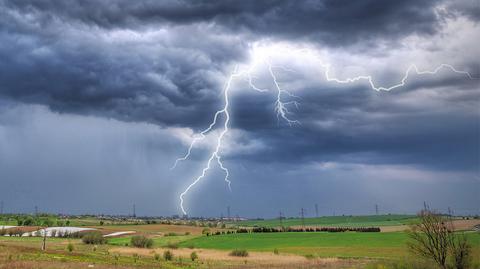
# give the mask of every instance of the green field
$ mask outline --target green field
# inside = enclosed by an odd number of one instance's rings
[[[306,232],[291,232],[289,233],[259,233],[222,235],[196,238],[184,241],[179,245],[184,247],[191,246],[198,248],[229,250],[239,248],[255,251],[273,251],[275,248],[281,252],[322,257],[365,257],[386,258],[401,257],[407,254],[406,243],[408,239],[407,234],[403,232],[381,233],[368,233],[346,232],[342,233]],[[480,246],[480,233],[469,233],[468,236],[477,253],[479,252]]]
[[[325,226],[348,227],[371,227],[405,225],[417,222],[418,218],[414,215],[374,215],[370,216],[331,216],[315,218],[305,218],[304,221],[305,225],[310,226]],[[286,227],[289,226],[298,226],[302,225],[302,220],[299,218],[290,218],[286,219],[282,219],[282,224],[279,219],[259,220],[251,220],[236,222],[237,223],[232,222],[228,224],[250,227],[254,226],[267,227],[278,227],[282,225]]]
[[[177,236],[165,236],[152,238],[154,243],[152,247],[165,247],[172,244],[175,244],[196,238],[198,235],[181,235]],[[121,246],[130,245],[131,236],[127,237],[124,237],[112,238],[108,240],[108,244],[113,245]]]

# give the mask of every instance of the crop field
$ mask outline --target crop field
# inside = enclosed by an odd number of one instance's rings
[[[177,245],[182,242],[183,242],[199,237],[198,235],[181,235],[177,236],[169,236],[153,237],[152,239],[154,243],[153,246],[156,247],[167,247],[173,245]],[[108,244],[112,245],[123,246],[129,246],[131,237],[119,237],[117,238],[113,238],[108,240]],[[190,244],[188,247],[191,246]]]
[[[303,255],[311,255],[321,257],[354,257],[359,258],[363,257],[376,258],[398,258],[407,254],[406,243],[408,239],[407,234],[403,232],[381,233],[366,233],[346,232],[342,233],[306,232],[290,232],[288,233],[270,233],[238,234],[222,235],[206,237],[200,237],[182,242],[179,246],[195,246],[196,248],[219,249],[225,250],[239,248],[257,251],[273,251],[276,249],[281,252]],[[480,234],[476,233],[469,233],[468,236],[470,241],[474,247],[476,252],[480,254]]]
[[[81,239],[67,238],[47,238],[47,251],[41,251],[43,237],[20,237],[0,236],[0,269],[15,268],[21,269],[28,268],[87,268],[91,266],[95,268],[207,268],[294,268],[359,268],[373,269],[380,268],[436,268],[427,262],[415,256],[406,248],[410,238],[405,231],[385,232],[287,232],[265,233],[227,233],[234,225],[227,224],[225,230],[220,222],[217,227],[209,228],[185,225],[155,224],[122,224],[87,225],[97,229],[104,235],[113,232],[130,232],[126,234],[107,238],[106,244],[91,245],[83,243]],[[387,215],[381,216],[328,217],[305,219],[306,225],[343,227],[347,226],[356,227],[374,226],[379,227],[394,227],[399,225],[407,227],[407,223],[420,221],[415,217],[403,215]],[[480,233],[471,231],[475,225],[480,224],[479,219],[457,220],[462,229],[470,231],[465,233],[472,248],[472,268],[480,268]],[[153,241],[151,248],[139,248],[132,245],[131,238],[138,235],[143,236]],[[229,254],[233,249],[240,249],[248,252],[248,257],[234,257]],[[241,222],[248,225],[270,224],[274,226],[275,220]],[[77,219],[78,223],[97,224],[99,219]],[[301,220],[297,219],[283,220],[294,227]],[[174,258],[167,260],[162,255],[167,251],[171,252]],[[418,265],[398,265],[405,261],[413,262]],[[192,251],[198,255],[198,259],[191,260]],[[210,235],[202,234],[203,229],[208,229]],[[37,227],[25,226],[21,229],[33,229]],[[218,235],[211,234],[216,232],[224,232]]]
[[[258,226],[262,227],[297,226],[304,224],[308,226],[341,227],[371,227],[407,225],[417,222],[418,218],[414,215],[376,215],[372,216],[332,216],[313,218],[305,218],[303,222],[300,218],[290,218],[279,220],[280,219],[257,220],[251,220],[229,223],[247,227]]]

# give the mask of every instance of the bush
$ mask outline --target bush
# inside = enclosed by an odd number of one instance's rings
[[[247,257],[248,255],[248,251],[244,249],[234,249],[236,250],[232,250],[229,255],[231,256],[242,257]]]
[[[106,243],[106,239],[103,236],[101,232],[97,231],[93,231],[91,232],[85,233],[82,238],[82,242],[86,244],[102,244]]]
[[[194,261],[198,259],[198,254],[196,252],[192,252],[190,255],[191,260]]]
[[[168,247],[166,248],[177,249],[178,247],[178,243],[176,243],[168,242],[166,246]]]
[[[157,261],[161,260],[160,259],[160,255],[157,253],[154,254],[154,259]]]
[[[142,236],[138,235],[140,236],[133,236],[131,239],[131,245],[140,248],[151,248],[153,245],[153,240],[145,237],[146,236]]]
[[[73,252],[74,248],[73,244],[71,243],[70,242],[67,246],[67,250],[70,252]]]
[[[277,255],[279,254],[279,251],[276,247],[273,251],[274,254]]]
[[[165,236],[178,236],[178,234],[173,232],[170,232],[164,235]]]
[[[170,261],[172,260],[174,256],[172,252],[168,250],[164,252],[163,255],[163,256],[166,261]]]

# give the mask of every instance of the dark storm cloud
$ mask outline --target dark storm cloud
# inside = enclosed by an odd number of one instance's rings
[[[58,18],[67,22],[78,22],[106,28],[131,28],[156,27],[160,24],[175,24],[211,23],[225,28],[225,31],[245,32],[264,37],[297,38],[311,40],[325,44],[345,46],[374,39],[390,40],[413,33],[426,34],[433,34],[439,26],[439,21],[434,8],[440,1],[378,1],[374,0],[362,1],[335,0],[317,1],[289,1],[285,0],[267,1],[151,1],[88,1],[26,1],[20,0],[7,4],[8,8],[37,16],[42,22]]]
[[[462,1],[452,1],[452,2],[448,4],[448,10],[450,10],[454,15],[458,15],[458,14],[467,16],[468,17],[472,20],[478,22],[480,21],[480,4],[478,1],[474,0],[464,0]]]
[[[370,41],[393,41],[400,37],[412,34],[433,34],[440,26],[440,21],[433,10],[438,1],[260,1],[65,1],[0,1],[0,95],[25,102],[45,104],[57,111],[102,115],[124,120],[145,121],[169,125],[196,126],[205,125],[207,117],[219,106],[218,94],[227,69],[236,63],[245,61],[249,42],[265,38],[310,40],[319,45],[324,44],[335,46],[371,45]]]
[[[377,92],[364,85],[349,87],[337,87],[333,84],[319,85],[301,92],[296,99],[300,104],[298,109],[292,108],[290,118],[301,121],[299,125],[290,128],[281,118],[277,123],[271,98],[254,98],[240,97],[236,99],[236,105],[233,113],[236,119],[233,125],[240,129],[254,130],[249,139],[258,139],[266,145],[263,149],[247,156],[240,155],[236,157],[265,162],[279,162],[293,167],[301,163],[336,160],[341,162],[354,163],[419,165],[437,170],[462,170],[477,171],[480,158],[478,150],[480,133],[478,106],[480,99],[477,80],[472,80],[462,75],[454,74],[443,77],[440,88],[439,82],[426,77],[412,82],[404,89],[387,92]]]
[[[474,24],[478,24],[478,4],[474,1],[337,1],[24,1],[0,1],[0,181],[12,188],[0,188],[0,195],[26,208],[36,199],[55,210],[63,210],[61,206],[104,210],[119,214],[119,207],[131,207],[123,197],[133,197],[151,213],[177,212],[177,196],[198,174],[204,164],[207,146],[194,149],[192,161],[184,162],[174,172],[168,172],[176,157],[184,153],[191,134],[189,128],[197,131],[207,126],[214,112],[223,105],[222,87],[233,65],[247,63],[251,45],[258,40],[268,44],[285,41],[290,44],[315,48],[342,71],[344,67],[365,67],[359,74],[376,73],[375,78],[400,82],[405,62],[413,61],[428,69],[444,60],[479,77]],[[314,204],[320,192],[326,201],[345,202],[342,193],[364,204],[376,203],[368,189],[370,185],[380,186],[376,195],[386,195],[385,201],[391,201],[389,195],[410,195],[414,189],[420,205],[425,194],[433,200],[445,197],[464,205],[476,204],[478,195],[473,191],[478,187],[480,134],[478,105],[480,101],[479,82],[444,70],[436,76],[409,77],[406,87],[388,92],[375,92],[364,82],[340,86],[325,82],[321,70],[314,74],[307,72],[320,66],[309,66],[300,59],[290,59],[306,66],[295,73],[278,73],[282,87],[294,90],[299,99],[285,97],[284,101],[299,101],[299,108],[290,107],[290,118],[300,121],[300,125],[290,127],[276,117],[274,86],[266,83],[269,93],[257,93],[244,85],[231,90],[231,135],[222,147],[224,164],[230,168],[236,204],[244,207],[240,213],[259,214],[271,210],[271,206],[252,209],[253,204],[267,205],[273,201],[284,201],[293,213],[301,205],[291,201],[305,199]],[[197,211],[207,215],[213,215],[210,209],[222,207],[228,199],[221,171],[214,169],[202,185],[196,187],[187,199],[191,207],[209,205]],[[313,165],[333,162],[333,168],[323,174]],[[55,198],[37,194],[59,189],[63,196]],[[441,38],[455,31],[462,32],[461,38]],[[269,77],[260,72],[257,77],[259,85]],[[417,183],[424,178],[441,178],[431,183]],[[444,181],[457,176],[463,184]],[[413,181],[405,185],[399,180],[402,176]],[[394,203],[404,205],[404,197],[397,197]],[[359,213],[347,203],[348,213]],[[404,207],[414,213],[416,204]],[[215,194],[204,198],[205,190]],[[427,192],[436,188],[442,193]],[[248,194],[255,196],[245,202]],[[159,197],[158,204],[151,201]]]
[[[125,120],[134,120],[153,122],[161,124],[174,124],[193,125],[202,123],[203,113],[209,113],[217,106],[219,81],[223,80],[223,72],[224,66],[243,57],[245,50],[245,43],[234,37],[225,38],[222,32],[204,36],[202,26],[176,27],[151,33],[137,33],[119,30],[111,32],[96,29],[83,25],[72,25],[68,22],[55,20],[53,15],[48,19],[41,18],[49,12],[29,15],[2,7],[0,22],[0,58],[0,94],[7,98],[25,102],[45,104],[56,111],[103,115]]]

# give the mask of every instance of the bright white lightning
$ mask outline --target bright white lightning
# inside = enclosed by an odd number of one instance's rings
[[[183,157],[177,159],[171,169],[174,169],[180,161],[186,161],[190,156],[192,150],[196,143],[206,138],[206,134],[210,132],[217,123],[220,116],[224,114],[225,118],[223,128],[220,134],[217,138],[215,150],[211,154],[202,172],[179,196],[181,209],[183,214],[186,215],[187,213],[184,207],[184,197],[189,191],[195,185],[206,176],[206,172],[211,168],[212,161],[216,160],[216,161],[219,166],[225,173],[224,181],[228,182],[228,187],[231,191],[231,182],[229,179],[229,171],[223,164],[220,153],[223,139],[228,130],[228,125],[230,120],[229,107],[229,92],[231,88],[231,83],[235,78],[245,76],[250,87],[254,90],[260,92],[265,92],[269,90],[257,87],[253,81],[253,77],[252,73],[257,63],[253,63],[247,70],[241,72],[237,72],[237,66],[234,72],[230,75],[226,83],[223,91],[224,95],[224,107],[220,110],[216,111],[212,121],[209,126],[194,137],[186,153]],[[297,97],[288,91],[281,88],[273,70],[274,67],[267,61],[264,62],[268,65],[268,70],[277,91],[277,99],[275,103],[275,110],[277,113],[277,118],[282,118],[289,124],[300,123],[296,120],[292,120],[288,118],[288,114],[291,114],[287,107],[292,104],[298,107],[297,101],[282,102],[282,93],[291,97]]]
[[[203,178],[205,177],[207,171],[210,169],[212,161],[215,159],[220,167],[225,173],[225,177],[224,179],[228,184],[230,190],[230,188],[229,171],[223,165],[219,153],[222,143],[223,138],[228,131],[228,124],[230,119],[230,115],[228,110],[229,106],[229,92],[233,79],[241,74],[237,73],[237,67],[235,70],[230,76],[225,85],[224,92],[224,107],[220,110],[215,113],[214,118],[212,122],[209,127],[200,133],[200,137],[196,137],[191,143],[186,155],[184,157],[177,159],[173,167],[174,169],[178,162],[178,161],[185,160],[188,158],[195,143],[200,140],[205,138],[205,134],[212,130],[212,129],[216,124],[219,116],[223,114],[225,118],[223,129],[217,139],[217,143],[215,149],[210,156],[207,163],[206,167],[203,167],[202,174],[195,179],[179,196],[180,200],[180,206],[184,215],[188,214],[185,210],[183,205],[184,201],[184,197],[193,186]]]
[[[446,68],[456,73],[466,75],[469,79],[474,79],[469,72],[458,70],[452,66],[448,64],[443,64],[443,63],[431,71],[428,70],[424,71],[420,71],[417,66],[413,64],[409,66],[400,82],[389,87],[377,86],[374,84],[372,76],[368,75],[369,76],[359,76],[351,78],[347,78],[342,80],[337,78],[332,78],[329,73],[330,71],[330,65],[322,65],[325,69],[325,76],[328,82],[334,82],[342,84],[352,83],[361,80],[367,80],[373,90],[380,91],[388,91],[405,86],[407,80],[411,71],[414,70],[417,75],[423,75],[428,74],[432,75],[437,74],[442,68]]]
[[[292,105],[298,108],[298,101],[283,101],[283,95],[293,98],[299,98],[286,90],[282,89],[273,68],[279,68],[289,72],[295,71],[279,66],[272,65],[268,59],[264,59],[254,61],[245,71],[238,72],[238,66],[230,75],[226,83],[223,91],[224,99],[224,107],[216,112],[209,126],[194,137],[186,153],[183,157],[177,159],[171,169],[174,169],[180,161],[184,161],[189,158],[192,150],[196,143],[206,138],[206,134],[213,130],[220,116],[224,116],[225,118],[222,131],[217,138],[216,145],[200,175],[180,194],[180,208],[185,216],[187,213],[184,207],[184,197],[190,190],[194,186],[205,177],[208,170],[210,170],[212,163],[215,159],[219,166],[225,173],[224,181],[226,181],[231,191],[231,182],[229,179],[229,170],[223,165],[220,152],[222,145],[222,141],[229,130],[228,126],[230,121],[229,106],[229,94],[233,80],[239,77],[246,77],[249,85],[253,90],[260,92],[266,92],[269,90],[257,87],[253,81],[253,70],[259,62],[265,63],[276,91],[275,111],[279,121],[281,117],[288,125],[300,124],[299,120],[293,120],[288,116],[293,113],[287,108]],[[432,75],[436,74],[443,68],[449,69],[453,72],[465,75],[471,79],[476,79],[469,72],[465,71],[459,70],[448,64],[441,64],[433,70],[428,70],[420,71],[416,65],[411,65],[406,71],[400,82],[388,87],[374,85],[372,76],[366,75],[343,79],[335,78],[330,75],[330,64],[320,64],[324,71],[324,75],[327,81],[342,84],[354,83],[358,81],[365,80],[369,83],[371,89],[377,91],[388,91],[405,86],[407,80],[413,69],[417,75]]]

